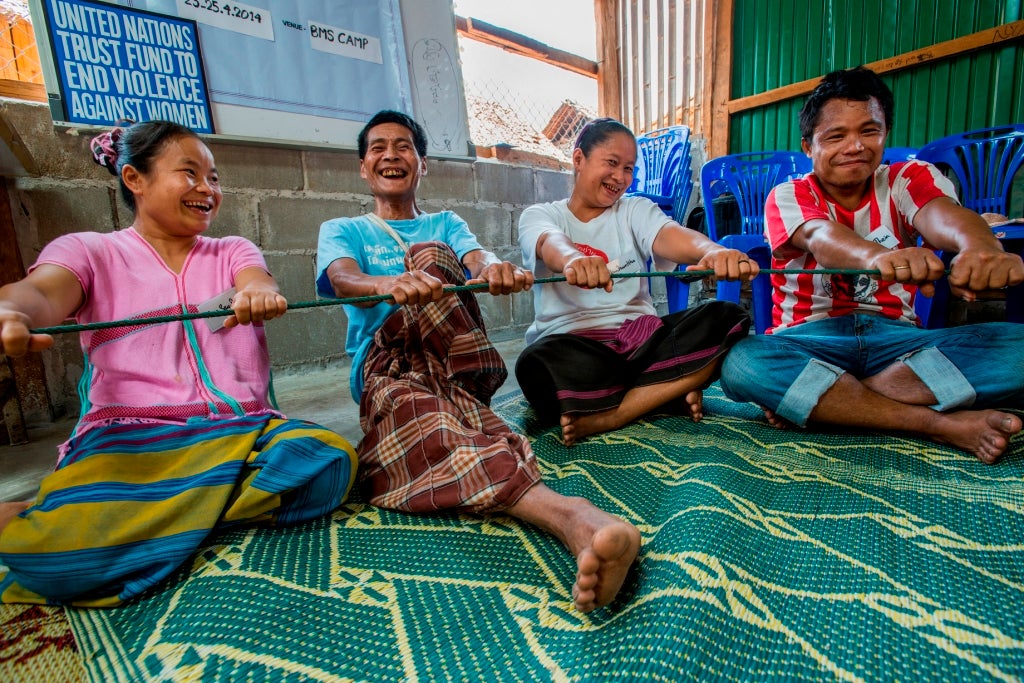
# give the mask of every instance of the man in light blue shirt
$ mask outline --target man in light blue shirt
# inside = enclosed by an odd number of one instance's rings
[[[586,613],[613,601],[639,551],[640,537],[636,528],[582,499],[562,496],[544,485],[529,440],[511,430],[489,407],[491,397],[508,376],[503,360],[487,338],[480,310],[472,291],[450,292],[444,288],[467,284],[486,284],[490,295],[505,295],[531,288],[533,274],[482,249],[464,221],[452,212],[425,214],[417,207],[416,190],[426,170],[426,136],[421,126],[405,114],[387,110],[375,114],[359,134],[360,175],[368,182],[375,201],[373,214],[329,220],[322,225],[318,245],[317,290],[320,295],[342,298],[389,295],[395,303],[371,302],[345,305],[349,320],[346,348],[353,358],[351,393],[360,404],[360,422],[365,435],[358,447],[360,479],[366,499],[376,506],[419,513],[452,509],[485,514],[503,512],[534,524],[559,538],[577,559],[577,572],[571,592],[575,606]]]

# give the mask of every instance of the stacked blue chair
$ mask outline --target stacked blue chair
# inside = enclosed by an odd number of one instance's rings
[[[701,168],[701,184],[709,237],[724,246],[742,251],[764,268],[771,266],[771,250],[764,232],[764,211],[766,199],[773,188],[784,181],[804,175],[812,170],[812,161],[805,154],[786,151],[767,151],[728,155],[710,160]],[[752,307],[756,334],[762,333],[771,325],[772,313],[771,284],[766,274],[755,278],[751,285]],[[738,205],[741,221],[740,234],[724,234],[723,226],[716,225],[716,217],[712,205],[713,199],[731,193]],[[740,282],[718,281],[717,286],[717,298],[738,303],[740,299]]]
[[[684,224],[693,185],[691,163],[690,129],[686,126],[678,125],[661,129],[639,136],[637,140],[638,153],[633,182],[626,194],[648,197],[677,222]],[[674,278],[666,278],[666,290],[669,311],[683,310],[687,307],[688,285]]]
[[[963,206],[979,213],[987,212],[1008,215],[1011,189],[1016,175],[1024,165],[1024,123],[983,129],[944,137],[923,145],[916,158],[934,164],[951,176],[959,186],[960,199]],[[916,296],[915,310],[923,325],[931,329],[945,327],[949,294],[948,281],[944,278],[936,283],[935,297]],[[997,226],[996,233],[1006,249],[1024,254],[1024,225]],[[1006,301],[1006,318],[1013,322],[1024,322],[1024,284],[1008,289]],[[939,253],[948,265],[953,255]]]
[[[638,155],[633,182],[626,194],[645,196],[657,204],[676,221],[682,223],[685,219],[685,213],[692,191],[692,186],[690,129],[686,126],[678,125],[653,131],[637,137]]]

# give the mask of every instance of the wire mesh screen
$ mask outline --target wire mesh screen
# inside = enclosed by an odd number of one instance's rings
[[[585,123],[596,117],[597,81],[542,62],[508,54],[499,49],[482,45],[460,37],[460,42],[471,139],[477,147],[510,147],[569,163],[575,137]]]
[[[12,80],[33,83],[43,83],[40,61],[31,24],[29,20],[27,3],[8,0],[1,0],[0,5],[0,79]]]

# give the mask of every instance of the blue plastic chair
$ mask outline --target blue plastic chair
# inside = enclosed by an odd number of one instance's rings
[[[915,159],[919,151],[919,148],[909,147],[885,147],[883,154],[882,163],[888,165],[899,162]]]
[[[769,193],[776,185],[812,171],[812,161],[805,154],[786,151],[767,151],[728,155],[707,161],[701,169],[701,184],[709,237],[724,246],[742,251],[764,268],[771,266],[771,250],[764,232],[764,206]],[[751,284],[752,306],[756,333],[763,333],[770,325],[772,317],[771,285],[767,276],[758,276]],[[715,212],[712,208],[712,200],[730,193],[738,204],[741,225],[739,234],[724,234],[724,226],[717,226]],[[739,282],[717,281],[717,299],[739,303],[741,286]]]
[[[692,185],[690,130],[687,126],[677,125],[653,131],[637,137],[638,155],[633,181],[626,194],[644,196],[652,200],[676,221],[682,223],[685,219],[685,213],[692,191]]]
[[[1024,165],[1024,123],[984,129],[946,136],[928,143],[919,150],[917,158],[934,164],[957,183],[962,205],[979,213],[991,212],[1008,215],[1011,189],[1015,177]],[[935,296],[931,298],[918,296],[915,301],[915,310],[923,325],[930,329],[945,327],[949,295],[948,281],[944,278],[937,282]],[[1007,289],[1006,306],[1007,321],[1024,323],[1024,285]],[[1008,251],[1015,251],[1024,255],[1024,225],[997,227],[997,235]],[[952,260],[952,254],[938,253],[947,264]]]
[[[637,138],[638,153],[633,182],[626,194],[648,197],[678,223],[683,224],[693,188],[691,161],[690,129],[686,126],[676,125],[650,132]],[[669,313],[687,309],[689,294],[689,283],[670,276],[666,281],[666,295]]]

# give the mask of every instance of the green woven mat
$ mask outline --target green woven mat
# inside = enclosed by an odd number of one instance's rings
[[[1019,438],[1002,464],[988,467],[967,456],[923,441],[874,435],[835,435],[770,429],[752,407],[729,403],[714,386],[706,395],[707,416],[701,424],[664,414],[565,450],[555,430],[538,431],[520,394],[500,398],[495,407],[512,425],[529,432],[549,485],[565,494],[582,495],[639,526],[645,540],[641,558],[618,601],[587,616],[573,611],[569,594],[575,563],[554,539],[505,517],[411,516],[351,503],[329,518],[288,530],[247,529],[223,534],[172,580],[134,604],[113,610],[68,610],[91,680],[487,680],[590,680],[617,677],[651,680],[1020,680],[1024,670],[1024,443]]]

